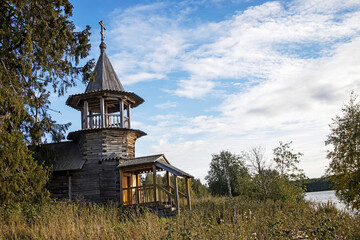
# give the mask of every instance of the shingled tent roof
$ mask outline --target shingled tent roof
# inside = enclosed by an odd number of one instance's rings
[[[86,88],[85,93],[101,90],[106,90],[125,91],[114,69],[111,64],[111,63],[106,54],[106,45],[103,43],[100,45],[101,53],[94,70],[95,74],[95,81],[90,81]]]
[[[84,93],[77,94],[69,96],[66,102],[66,104],[78,110],[82,109],[81,101],[86,97],[110,96],[113,97],[125,96],[132,99],[133,103],[131,106],[132,108],[136,107],[145,101],[140,97],[134,93],[125,91],[109,59],[106,54],[106,44],[102,42],[100,46],[101,53],[94,70],[95,76],[95,80],[89,82]]]

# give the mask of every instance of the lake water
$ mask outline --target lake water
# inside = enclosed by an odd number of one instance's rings
[[[307,200],[322,203],[326,203],[329,201],[335,203],[338,208],[344,210],[345,208],[345,204],[341,202],[340,201],[336,196],[334,190],[330,190],[332,191],[328,191],[310,192],[306,193],[305,198]]]

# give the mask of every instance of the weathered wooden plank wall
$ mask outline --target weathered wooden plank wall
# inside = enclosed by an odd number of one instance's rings
[[[135,143],[137,136],[135,132],[131,131],[119,131],[115,129],[99,129],[98,131],[84,132],[80,134],[77,140],[81,149],[83,156],[86,161],[82,169],[74,171],[70,171],[71,177],[71,195],[73,199],[80,197],[90,201],[99,202],[110,200],[115,201],[119,201],[120,196],[119,173],[117,168],[118,160],[106,160],[110,155],[114,153],[118,156],[129,158],[135,158]],[[64,172],[54,172],[49,185],[49,189],[54,197],[65,198],[69,198],[69,181],[68,174],[65,170]]]

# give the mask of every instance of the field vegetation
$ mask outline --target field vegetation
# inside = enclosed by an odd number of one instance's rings
[[[192,212],[185,211],[174,218],[160,217],[146,209],[139,208],[131,209],[117,206],[113,203],[101,204],[87,203],[83,201],[70,202],[66,201],[55,201],[44,204],[36,204],[27,206],[13,205],[4,206],[0,208],[0,239],[360,239],[359,217],[340,210],[331,204],[317,204],[304,201],[275,201],[271,200],[263,201],[250,200],[240,197],[210,197],[194,200]]]

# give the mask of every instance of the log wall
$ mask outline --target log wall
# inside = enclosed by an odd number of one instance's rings
[[[49,189],[53,197],[64,198],[69,198],[69,181],[68,174],[71,174],[71,193],[72,199],[79,197],[95,202],[100,202],[110,200],[115,201],[119,201],[120,197],[119,172],[117,168],[118,160],[107,160],[106,158],[114,153],[119,156],[127,158],[135,158],[135,142],[137,138],[135,132],[131,131],[120,131],[109,129],[99,129],[98,131],[84,132],[80,134],[77,140],[84,158],[86,161],[82,169],[68,172],[54,172],[49,185]]]

